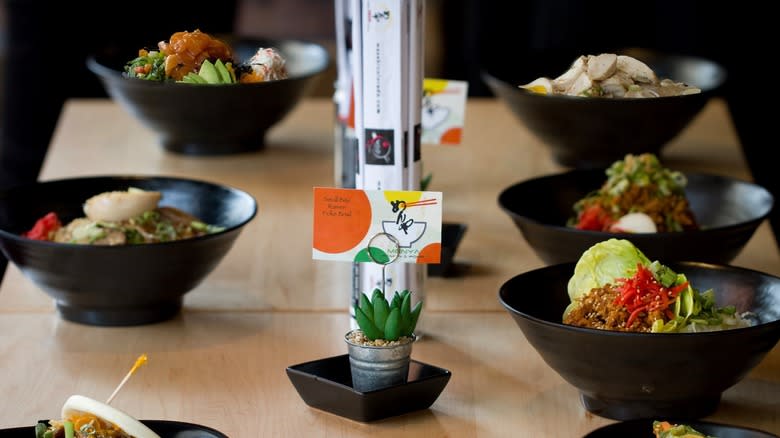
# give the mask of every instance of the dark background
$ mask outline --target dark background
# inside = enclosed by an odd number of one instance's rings
[[[468,80],[470,96],[490,96],[490,92],[480,78],[481,70],[509,69],[531,80],[540,76],[555,76],[565,70],[577,54],[596,54],[626,47],[641,47],[710,58],[724,65],[729,75],[721,96],[727,99],[746,159],[756,181],[778,197],[780,189],[773,153],[777,143],[773,130],[775,85],[779,80],[770,65],[774,60],[777,26],[759,2],[667,1],[648,2],[552,0],[527,1],[426,0],[426,76]],[[106,97],[97,79],[85,68],[84,59],[94,50],[114,42],[126,45],[153,44],[177,31],[200,29],[209,33],[236,33],[246,36],[300,38],[320,42],[335,55],[333,0],[249,0],[166,2],[73,2],[48,0],[3,0],[0,10],[0,50],[2,57],[2,79],[0,115],[0,188],[36,180],[64,101],[71,97]],[[326,74],[316,94],[326,96],[332,94],[333,67]],[[772,214],[773,229],[780,230],[780,220]]]

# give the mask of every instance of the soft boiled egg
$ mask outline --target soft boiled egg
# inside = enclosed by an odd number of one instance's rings
[[[617,220],[610,228],[610,232],[635,233],[653,233],[657,232],[657,228],[653,220],[647,214],[639,212],[632,213],[628,213]]]
[[[147,211],[156,209],[161,198],[161,193],[154,191],[147,191],[132,187],[125,191],[114,191],[101,193],[90,198],[86,201],[83,207],[84,212],[88,218],[94,221],[99,221],[116,222],[126,220],[139,215]]]
[[[542,77],[535,80],[527,84],[519,86],[534,93],[541,94],[553,94],[553,86],[551,81],[547,78]]]

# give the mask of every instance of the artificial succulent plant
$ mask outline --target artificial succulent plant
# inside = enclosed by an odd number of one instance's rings
[[[389,303],[381,290],[375,289],[370,300],[365,293],[361,293],[360,299],[354,310],[357,323],[365,336],[370,340],[383,339],[387,341],[394,341],[402,337],[412,337],[422,308],[422,301],[417,302],[413,309],[411,305],[411,293],[408,289],[401,292],[396,291],[391,301]]]

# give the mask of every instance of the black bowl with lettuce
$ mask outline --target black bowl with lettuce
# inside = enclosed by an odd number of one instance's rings
[[[284,59],[288,78],[257,83],[205,84],[192,81],[185,83],[170,81],[160,82],[127,77],[124,66],[136,57],[143,42],[137,47],[106,47],[87,58],[87,67],[99,78],[107,92],[121,107],[158,135],[160,143],[166,150],[186,155],[221,155],[255,151],[264,148],[266,132],[286,116],[314,86],[317,79],[329,64],[329,56],[324,47],[315,43],[297,40],[235,38],[227,36],[222,39],[231,46],[238,62],[244,62],[251,58],[259,48],[275,48]]]
[[[593,414],[619,420],[643,418],[697,418],[709,415],[717,409],[724,391],[740,382],[780,340],[780,278],[756,271],[732,266],[691,262],[654,264],[627,240],[613,239],[598,244],[584,253],[579,262],[553,265],[516,275],[500,287],[499,300],[515,321],[527,340],[538,352],[546,363],[565,380],[579,390],[584,407]],[[672,315],[664,324],[652,327],[658,332],[629,332],[564,324],[564,314],[574,299],[580,299],[594,287],[620,283],[616,278],[632,278],[638,270],[637,264],[666,272],[658,278],[671,286],[685,280],[697,292],[687,305],[673,303],[669,308]]]
[[[55,301],[58,312],[64,319],[90,325],[115,326],[148,324],[172,318],[181,310],[185,294],[200,284],[217,266],[228,252],[247,223],[257,214],[257,203],[251,195],[239,189],[206,181],[174,177],[129,175],[79,177],[39,182],[10,188],[0,192],[0,251],[30,280]],[[38,220],[54,211],[63,225],[85,216],[84,205],[86,200],[97,194],[114,191],[127,191],[129,187],[162,193],[159,206],[179,209],[214,227],[208,234],[180,240],[107,246],[101,245],[66,243],[28,238],[22,235],[31,230]]]
[[[774,205],[773,195],[761,185],[721,175],[701,173],[685,173],[662,167],[658,161],[653,161],[651,173],[641,169],[626,170],[627,155],[624,160],[618,160],[606,169],[578,169],[537,177],[516,183],[504,189],[498,196],[498,205],[509,216],[538,257],[548,265],[576,261],[585,250],[598,242],[616,237],[629,239],[652,259],[671,261],[695,261],[717,263],[730,263],[739,254],[761,224],[769,215]],[[675,192],[684,196],[697,226],[693,228],[678,223],[676,210],[664,214],[663,228],[659,227],[653,232],[642,230],[627,232],[609,228],[584,229],[578,228],[584,216],[577,210],[583,206],[583,200],[601,196],[607,201],[629,196],[627,186],[643,184],[651,180],[658,188],[658,195],[644,204],[631,204],[633,209],[640,211],[666,196],[665,192]],[[654,159],[652,155],[644,154],[637,157]],[[622,206],[618,215],[630,211]]]

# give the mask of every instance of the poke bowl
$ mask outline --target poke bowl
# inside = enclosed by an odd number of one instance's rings
[[[222,84],[184,83],[173,80],[155,81],[128,77],[124,67],[139,54],[139,48],[148,42],[139,42],[138,47],[107,47],[88,56],[87,68],[98,77],[108,94],[125,110],[158,135],[159,141],[166,151],[188,155],[220,155],[254,151],[264,148],[266,132],[286,116],[314,86],[318,77],[329,65],[329,56],[325,48],[315,43],[298,40],[251,39],[227,36],[220,39],[230,46],[235,62],[250,62],[262,47],[273,49],[283,58],[287,78],[259,82]]]
[[[661,156],[664,146],[683,131],[711,98],[718,95],[725,82],[727,73],[724,67],[708,59],[664,53],[643,49],[614,50],[617,55],[630,55],[643,62],[660,78],[667,78],[696,86],[700,93],[650,98],[618,97],[585,97],[560,94],[540,94],[521,87],[544,75],[553,76],[559,72],[564,72],[580,54],[555,52],[552,59],[538,61],[541,68],[549,69],[530,77],[509,69],[506,65],[488,66],[482,73],[482,78],[494,95],[506,104],[521,123],[525,126],[549,149],[554,160],[562,166],[577,168],[603,168],[628,153],[652,152]]]
[[[780,278],[757,271],[725,265],[696,262],[671,262],[664,265],[687,278],[688,285],[700,291],[708,290],[716,308],[730,308],[732,324],[736,315],[750,315],[743,318],[749,324],[736,324],[729,328],[682,330],[669,332],[661,331],[639,331],[574,324],[563,318],[574,301],[571,285],[581,284],[574,278],[584,272],[610,268],[581,268],[575,263],[557,264],[522,273],[506,281],[500,288],[499,301],[512,317],[528,342],[533,346],[547,365],[578,390],[584,408],[595,415],[620,420],[647,418],[700,418],[711,414],[717,409],[724,391],[742,381],[774,347],[780,338]],[[695,316],[687,319],[692,325]],[[648,311],[638,318],[646,318]]]
[[[659,230],[655,232],[623,232],[614,228],[602,229],[588,229],[572,223],[576,215],[575,206],[594,193],[610,186],[613,177],[608,177],[606,169],[574,169],[559,173],[545,175],[512,184],[498,195],[498,205],[510,218],[539,258],[548,265],[576,261],[583,252],[597,242],[614,237],[621,237],[631,240],[651,258],[662,260],[729,263],[735,259],[773,209],[774,199],[770,192],[760,185],[721,175],[702,173],[675,173],[675,179],[684,178],[684,185],[680,189],[697,226],[687,228]]]
[[[66,320],[92,325],[114,326],[147,324],[172,318],[181,310],[184,296],[202,282],[217,266],[228,252],[246,224],[256,216],[257,203],[251,195],[239,189],[211,182],[177,177],[125,175],[79,177],[46,181],[13,187],[0,191],[0,249],[9,261],[18,267],[23,275],[54,300],[59,314]],[[158,198],[151,203],[140,207],[141,215],[123,209],[129,204],[124,201],[131,189],[144,197],[157,194]],[[127,213],[129,219],[106,216],[117,212]],[[103,216],[93,220],[99,212]]]

